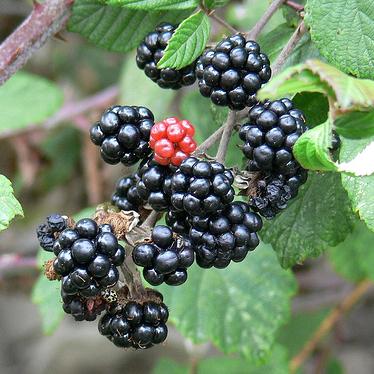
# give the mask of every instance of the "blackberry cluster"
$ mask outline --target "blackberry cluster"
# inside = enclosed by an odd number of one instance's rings
[[[257,102],[256,98],[256,94],[263,84],[267,82],[271,76],[270,62],[267,56],[260,51],[260,46],[254,41],[247,41],[241,34],[236,34],[220,41],[214,49],[207,49],[199,59],[196,66],[196,74],[198,81],[200,93],[205,97],[209,97],[214,104],[222,106],[227,106],[232,109],[239,110],[243,109],[247,106],[252,106]]]
[[[296,174],[300,167],[293,155],[292,149],[297,140],[307,129],[303,113],[299,110],[294,108],[291,100],[284,98],[273,102],[269,101],[258,104],[251,109],[248,114],[249,122],[242,125],[239,134],[240,138],[245,142],[242,149],[245,156],[249,161],[247,167],[249,171],[268,171],[280,173],[286,176],[291,176]]]
[[[143,199],[139,196],[138,191],[136,185],[140,179],[137,173],[134,173],[133,175],[126,177],[121,178],[116,185],[115,191],[111,199],[112,204],[116,206],[120,209],[126,211],[138,211],[139,207],[143,205]]]
[[[100,146],[101,155],[104,161],[110,164],[116,164],[121,162],[128,167],[147,157],[151,151],[148,144],[150,136],[150,132],[154,122],[154,117],[151,111],[145,107],[129,106],[121,106],[117,105],[110,108],[105,111],[102,116],[100,122],[93,125],[90,131],[91,140],[95,145]]]
[[[105,313],[100,320],[98,327],[100,334],[104,335],[118,347],[125,348],[145,349],[161,343],[166,339],[168,331],[166,324],[169,314],[168,310],[165,304],[151,301],[147,301],[142,304],[135,301],[131,301],[123,306],[119,306],[115,311]]]
[[[144,40],[137,49],[136,62],[138,67],[143,70],[148,77],[162,88],[178,89],[184,86],[192,85],[196,81],[195,70],[196,61],[180,70],[169,68],[158,69],[157,64],[163,56],[169,40],[170,40],[176,28],[174,25],[167,23],[162,23],[152,32],[147,35]]]
[[[165,211],[170,207],[171,185],[171,179],[173,172],[176,169],[171,166],[163,166],[152,160],[147,160],[138,170],[139,179],[136,186],[137,191],[139,196],[151,206],[155,211]]]
[[[147,282],[154,286],[160,285],[164,282],[169,285],[176,286],[183,284],[187,279],[187,268],[193,264],[194,260],[194,253],[191,242],[187,237],[174,237],[172,230],[166,226],[160,225],[154,227],[151,238],[151,242],[147,243],[141,243],[134,247],[132,255],[133,260],[136,265],[143,267],[143,276]]]
[[[125,250],[118,242],[116,237],[113,233],[111,225],[105,224],[97,226],[96,222],[87,218],[78,221],[73,229],[66,229],[62,231],[53,246],[53,250],[56,256],[53,266],[56,273],[62,277],[61,284],[62,291],[67,295],[78,295],[84,297],[96,297],[103,289],[114,286],[117,282],[119,277],[119,273],[116,267],[122,264],[125,258]]]
[[[179,211],[184,211],[193,216],[207,216],[210,214],[215,213],[223,209],[225,205],[233,201],[235,194],[232,184],[234,180],[232,172],[227,170],[220,162],[200,160],[194,157],[189,157],[183,161],[179,168],[173,175],[171,179],[171,187],[172,193],[171,198],[171,202],[174,208]]]
[[[238,262],[243,261],[249,251],[254,250],[260,242],[257,233],[262,227],[262,221],[260,216],[250,211],[248,204],[241,202],[232,202],[221,212],[206,218],[196,216],[192,218],[191,223],[190,238],[193,244],[196,255],[196,262],[200,267],[209,268],[213,266],[217,268],[224,268],[228,266],[231,261]]]
[[[171,208],[166,212],[165,219],[167,225],[172,229],[172,231],[178,234],[188,234],[190,229],[190,227],[189,216],[187,212],[183,211],[179,211],[175,209]]]
[[[287,207],[289,200],[297,196],[299,187],[307,181],[307,171],[300,167],[294,176],[287,176],[280,174],[269,174],[262,177],[255,182],[256,193],[255,196],[251,196],[249,200],[249,204],[252,209],[268,219],[274,218],[279,212]]]
[[[63,309],[67,314],[71,314],[73,318],[77,321],[84,321],[82,320],[90,321],[94,321],[99,314],[106,309],[106,303],[99,297],[91,299],[84,298],[77,295],[67,295],[62,289],[61,296],[63,304]]]
[[[47,251],[52,252],[54,243],[57,235],[67,227],[67,219],[58,214],[52,214],[46,218],[46,221],[38,226],[36,232],[39,243],[42,248]]]

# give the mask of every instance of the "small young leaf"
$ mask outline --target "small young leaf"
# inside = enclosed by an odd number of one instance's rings
[[[167,67],[180,69],[192,63],[196,58],[202,54],[208,40],[210,32],[210,22],[208,17],[204,12],[199,11],[182,22],[178,27],[169,41],[163,56],[156,66],[159,68],[167,68]]]
[[[148,12],[147,11],[124,8],[116,6],[105,5],[101,0],[75,0],[72,10],[72,16],[70,17],[68,27],[70,31],[79,33],[98,46],[112,51],[121,52],[127,52],[137,47],[146,35],[151,31],[159,24],[165,21],[173,23],[177,23],[186,18],[191,12],[187,10],[161,11]]]
[[[171,320],[182,334],[196,343],[210,341],[225,353],[237,352],[242,354],[247,358],[257,361],[263,360],[269,355],[277,330],[287,318],[289,314],[289,303],[291,295],[295,293],[295,283],[292,273],[283,270],[279,267],[275,255],[270,246],[260,244],[253,253],[248,254],[248,258],[243,262],[235,264],[226,269],[211,269],[207,271],[202,271],[196,265],[190,268],[188,274],[188,281],[183,285],[177,288],[163,285],[159,288],[164,296],[165,302],[173,312],[170,316]]]
[[[106,0],[106,4],[117,6],[121,6],[132,9],[146,10],[148,11],[161,10],[184,9],[189,9],[194,8],[199,5],[199,0]]]
[[[336,109],[343,112],[371,109],[374,105],[374,81],[366,79],[359,79],[352,77],[325,63],[317,60],[309,60],[303,64],[291,67],[286,70],[274,78],[258,92],[259,99],[275,99],[281,96],[299,93],[304,91],[319,92],[331,97],[335,102]]]
[[[9,225],[12,219],[17,215],[23,217],[23,211],[21,205],[15,197],[13,193],[14,193],[11,182],[4,176],[0,174],[0,231],[5,230]]]
[[[63,100],[63,95],[61,90],[53,83],[45,79],[38,76],[23,72],[18,72],[0,88],[0,132],[10,130],[23,128],[33,124],[39,123],[55,113],[61,107]]]
[[[265,223],[264,227],[261,231],[261,238],[272,245],[278,256],[279,261],[282,267],[287,268],[301,263],[310,257],[317,257],[326,249],[343,241],[353,227],[353,216],[347,194],[341,185],[339,173],[330,173],[322,174],[310,172],[307,183],[301,188],[297,197],[291,201],[288,207],[273,220]]]

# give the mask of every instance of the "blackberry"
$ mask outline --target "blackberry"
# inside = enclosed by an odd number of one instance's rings
[[[198,81],[200,93],[205,97],[209,97],[214,104],[222,106],[227,106],[232,109],[239,110],[243,109],[247,106],[252,106],[257,102],[256,98],[256,94],[263,84],[267,82],[271,76],[270,62],[267,56],[260,51],[260,46],[254,41],[246,41],[243,35],[236,34],[220,41],[214,49],[207,49],[199,59],[196,66],[196,74]]]
[[[39,243],[42,248],[47,251],[52,252],[54,243],[58,234],[62,231],[67,227],[67,217],[64,217],[58,214],[52,214],[46,218],[46,222],[43,223],[38,226],[36,232]]]
[[[125,305],[119,306],[114,311],[108,312],[101,317],[98,327],[100,334],[106,337],[117,346],[123,348],[147,349],[156,344],[160,344],[166,339],[168,331],[166,324],[169,314],[167,307],[164,303],[158,303],[154,301],[146,301],[142,303],[135,301],[130,301]]]
[[[307,181],[307,172],[305,169],[299,168],[296,174],[288,177],[281,174],[272,174],[264,176],[255,182],[255,187],[257,191],[255,195],[250,197],[249,204],[252,209],[268,219],[275,218],[276,214],[283,210],[287,207],[289,200],[297,196],[299,187]]]
[[[163,166],[152,160],[148,160],[142,165],[140,167],[138,171],[139,179],[136,186],[137,191],[140,197],[150,205],[155,211],[166,211],[171,205],[170,201],[171,191],[170,184],[171,186],[171,177],[176,167],[170,166]]]
[[[195,72],[195,62],[179,70],[171,68],[166,68],[158,69],[157,64],[163,56],[169,40],[170,40],[176,28],[174,25],[167,23],[162,23],[155,28],[155,30],[147,35],[137,49],[136,62],[138,67],[143,70],[148,77],[162,88],[178,89],[184,86],[192,85],[196,81]]]
[[[98,226],[95,221],[85,218],[77,222],[74,228],[63,230],[53,245],[53,250],[56,256],[53,265],[55,272],[62,277],[62,289],[65,294],[70,295],[78,295],[82,297],[97,297],[103,289],[114,286],[117,282],[119,277],[119,273],[116,267],[122,264],[125,258],[125,250],[118,242],[112,230],[111,226],[106,224]]]
[[[329,148],[331,152],[337,151],[339,149],[341,144],[341,140],[338,134],[334,131],[332,133],[332,139],[330,148]]]
[[[228,266],[231,261],[238,262],[243,261],[249,251],[254,250],[260,242],[257,233],[262,227],[262,221],[260,216],[250,211],[249,205],[243,202],[232,202],[221,212],[205,218],[195,216],[191,221],[191,228],[189,236],[192,242],[196,255],[196,262],[200,267],[209,268],[213,266],[217,268],[224,268]]]
[[[171,179],[171,187],[172,193],[171,198],[171,202],[174,208],[179,211],[184,211],[193,216],[206,216],[221,210],[234,199],[235,192],[232,186],[234,178],[232,172],[225,168],[221,163],[213,161],[200,160],[194,157],[190,157],[184,160]]]
[[[77,321],[84,321],[82,320],[90,321],[94,321],[99,314],[106,308],[106,302],[99,297],[90,298],[86,298],[75,295],[68,295],[62,289],[61,293],[61,297],[63,302],[63,309],[67,314],[71,314],[73,318]]]
[[[117,105],[109,108],[104,112],[99,122],[93,125],[90,131],[90,136],[92,141],[95,145],[100,146],[101,155],[104,161],[110,164],[116,164],[121,162],[128,167],[147,157],[151,151],[148,144],[150,136],[150,132],[154,122],[154,117],[151,111],[145,107],[129,106],[121,106]]]
[[[300,166],[293,156],[292,150],[295,143],[298,139],[307,129],[303,113],[299,110],[294,108],[291,100],[284,98],[273,102],[269,101],[258,104],[251,109],[248,114],[249,122],[242,125],[239,134],[240,138],[245,142],[242,148],[243,153],[249,160],[247,168],[250,171],[266,171],[279,173],[288,176],[294,175],[299,171]]]
[[[154,286],[160,285],[164,282],[169,285],[177,286],[183,284],[187,279],[187,268],[193,264],[194,260],[194,254],[190,240],[186,237],[175,237],[171,229],[166,226],[160,225],[154,227],[152,234],[151,241],[142,243],[134,247],[132,254],[133,261],[137,265],[143,267],[143,276],[147,282]]]
[[[165,216],[165,220],[167,225],[171,228],[173,232],[180,234],[188,234],[190,229],[189,216],[185,211],[179,211],[172,208],[170,208],[167,212]]]
[[[126,211],[138,211],[139,207],[143,205],[143,199],[139,196],[136,185],[140,179],[137,173],[134,173],[133,175],[121,178],[117,183],[116,188],[111,200],[112,204],[116,206],[120,209]]]

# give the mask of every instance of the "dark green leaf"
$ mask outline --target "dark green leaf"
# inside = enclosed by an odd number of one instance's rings
[[[317,257],[326,249],[343,241],[353,226],[353,217],[347,195],[341,185],[339,174],[333,173],[319,174],[310,172],[307,183],[301,187],[298,197],[291,202],[285,211],[280,214],[273,220],[267,223],[261,232],[263,241],[271,243],[278,256],[281,266],[287,268],[303,262],[307,257]]]
[[[12,220],[17,216],[23,217],[23,211],[21,206],[17,199],[15,198],[13,189],[12,184],[6,177],[0,174],[0,231],[5,230],[9,225]]]
[[[208,9],[214,9],[218,8],[223,7],[228,4],[230,0],[204,0],[205,7]]]
[[[71,17],[68,26],[70,31],[77,32],[81,34],[98,46],[112,51],[121,52],[127,52],[137,47],[146,35],[151,31],[159,24],[166,21],[173,23],[178,23],[191,13],[188,11],[160,11],[150,12],[139,10],[133,10],[116,6],[104,5],[101,0],[75,0]]]
[[[56,85],[41,77],[27,73],[22,72],[18,72],[0,88],[0,132],[8,130],[19,129],[34,124],[39,123],[47,118],[57,111],[63,102],[63,96],[62,92]]]
[[[322,54],[328,61],[347,73],[363,78],[374,78],[374,61],[372,57],[374,54],[374,1],[370,0],[336,0],[330,1],[308,0],[306,8],[306,15],[305,19],[310,28],[313,41],[317,46]]]
[[[169,41],[163,56],[156,66],[159,68],[167,68],[167,67],[180,69],[194,62],[202,53],[208,40],[210,33],[210,21],[207,15],[203,12],[199,11],[182,22],[175,31],[172,37]]]
[[[362,138],[374,135],[374,111],[370,111],[368,112],[352,112],[343,116],[337,118],[334,123],[336,130],[339,134],[347,138]]]
[[[151,11],[158,10],[185,9],[189,9],[194,8],[199,4],[199,0],[105,0],[110,5],[117,5],[132,9],[138,9]]]
[[[165,302],[172,312],[170,318],[180,332],[195,343],[210,341],[226,353],[237,352],[247,357],[257,361],[265,359],[269,354],[277,330],[289,315],[289,299],[295,291],[295,283],[292,274],[281,269],[278,264],[270,246],[261,245],[253,253],[249,254],[245,261],[235,264],[226,269],[211,269],[204,271],[196,266],[190,267],[186,284],[176,288],[165,286],[160,287],[164,296]]]

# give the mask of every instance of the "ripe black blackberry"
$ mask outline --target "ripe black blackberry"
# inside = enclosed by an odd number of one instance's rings
[[[334,131],[332,133],[332,137],[331,144],[330,148],[329,148],[331,152],[335,152],[336,151],[340,148],[341,142],[341,140],[338,134]]]
[[[171,205],[170,201],[171,191],[170,185],[171,183],[171,177],[175,168],[171,165],[163,166],[151,159],[150,159],[141,165],[138,171],[139,179],[136,186],[138,195],[152,207],[155,211],[166,211]]]
[[[200,92],[204,97],[209,97],[214,104],[228,107],[237,110],[243,109],[247,106],[252,106],[257,102],[256,98],[256,94],[263,84],[267,82],[271,76],[270,62],[267,56],[260,51],[260,46],[254,41],[246,41],[243,35],[236,34],[221,40],[214,49],[207,49],[199,59],[196,66],[196,75],[198,79]]]
[[[116,267],[122,264],[125,258],[125,249],[119,244],[111,226],[107,224],[97,226],[96,222],[90,219],[86,218],[78,221],[73,228],[62,231],[53,246],[53,250],[56,256],[53,266],[56,273],[62,277],[61,282],[61,286],[64,293],[68,295],[78,295],[82,297],[95,297],[104,289],[114,286],[117,282],[119,277],[119,273]]]
[[[94,144],[100,147],[101,155],[104,161],[110,164],[116,164],[121,162],[128,167],[147,157],[151,151],[148,144],[150,136],[150,131],[154,123],[154,117],[151,111],[145,107],[129,106],[121,106],[117,105],[109,108],[103,114],[99,122],[92,126],[90,133],[91,139]]]
[[[169,40],[170,40],[176,28],[174,25],[166,23],[162,23],[152,32],[147,35],[144,40],[137,49],[136,62],[138,67],[143,70],[148,77],[162,88],[178,89],[184,86],[192,85],[196,81],[195,70],[196,61],[180,70],[170,68],[157,69],[157,64],[163,56]]]
[[[153,345],[162,343],[166,339],[168,331],[166,324],[169,314],[168,310],[165,304],[161,302],[151,301],[146,301],[141,303],[136,301],[130,301],[125,305],[120,305],[114,310],[103,315],[99,322],[98,328],[100,333],[105,336],[118,347],[125,348],[146,349],[152,347]]]
[[[252,209],[268,219],[275,218],[276,214],[283,210],[287,207],[289,200],[297,196],[299,187],[307,181],[307,171],[300,167],[294,176],[285,176],[281,174],[268,174],[255,181],[255,186],[256,191],[255,195],[250,197],[249,204]]]
[[[184,211],[193,216],[206,216],[221,210],[234,199],[235,193],[232,184],[234,180],[232,172],[224,167],[221,163],[213,161],[201,160],[194,157],[190,157],[184,160],[171,179],[171,187],[172,193],[171,198],[171,202],[174,208],[179,211]]]
[[[117,206],[120,209],[126,211],[138,211],[139,207],[144,203],[143,199],[139,196],[136,185],[140,179],[137,173],[134,173],[133,175],[121,178],[116,184],[116,188],[111,200],[113,205]]]
[[[299,110],[294,108],[291,100],[284,98],[273,102],[269,101],[258,104],[251,109],[248,114],[249,122],[242,125],[239,134],[240,138],[245,142],[242,148],[243,153],[249,160],[247,168],[250,171],[266,171],[279,173],[288,176],[294,175],[299,171],[300,166],[293,156],[292,148],[298,139],[307,129],[303,113]]]
[[[178,236],[174,236],[172,230],[166,226],[160,225],[154,227],[151,238],[151,242],[145,242],[135,246],[132,253],[132,257],[135,264],[143,267],[143,276],[147,282],[154,286],[160,285],[164,282],[169,285],[176,286],[183,284],[187,279],[187,268],[193,264],[194,260],[194,254],[191,242],[187,237]]]
[[[53,246],[57,235],[67,227],[67,217],[64,217],[58,214],[52,214],[46,218],[46,221],[38,226],[36,231],[38,240],[41,247],[45,250],[51,252],[53,251]]]
[[[221,212],[206,218],[202,218],[196,216],[192,218],[191,223],[190,237],[196,254],[196,263],[201,267],[208,268],[213,266],[217,268],[224,268],[228,266],[231,261],[238,262],[243,261],[249,251],[254,250],[260,242],[257,233],[262,227],[262,220],[260,216],[250,211],[249,205],[243,202],[232,202]]]
[[[189,216],[187,212],[183,211],[179,211],[172,208],[170,208],[167,212],[165,216],[165,220],[167,225],[172,229],[172,231],[178,234],[188,234],[190,229]]]

